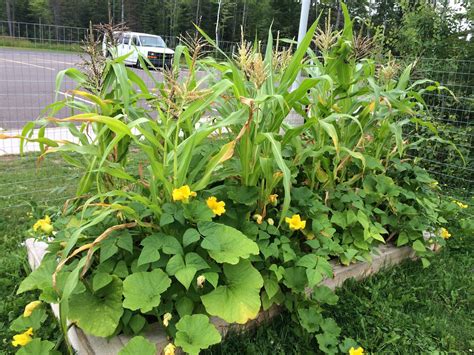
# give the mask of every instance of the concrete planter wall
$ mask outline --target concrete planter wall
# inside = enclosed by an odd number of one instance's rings
[[[415,257],[414,251],[409,247],[403,247],[399,248],[388,246],[381,246],[373,254],[373,263],[361,262],[347,266],[343,266],[337,263],[333,263],[334,278],[325,280],[321,283],[332,289],[339,287],[348,279],[353,278],[360,280],[378,272],[382,268],[395,265],[406,259]],[[109,340],[92,336],[84,333],[80,328],[73,326],[69,328],[68,337],[71,344],[79,355],[114,355],[118,354],[119,350],[124,347],[131,338],[130,336],[120,335]],[[227,334],[229,330],[243,330],[253,328],[264,322],[269,320],[280,313],[279,307],[273,307],[266,311],[262,311],[257,318],[248,322],[244,325],[230,324],[216,317],[210,319],[223,335]],[[33,270],[39,266],[43,257],[46,252],[47,244],[43,242],[39,242],[29,238],[26,242],[29,263]],[[159,355],[168,342],[165,331],[157,324],[151,326],[147,333],[143,335],[156,344],[157,351]],[[58,318],[59,310],[57,305],[52,305],[53,311]]]

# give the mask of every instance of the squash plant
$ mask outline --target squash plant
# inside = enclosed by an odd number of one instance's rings
[[[435,180],[405,155],[407,149],[416,150],[427,138],[408,142],[403,134],[408,124],[429,126],[423,117],[427,114],[422,96],[424,90],[440,90],[439,85],[426,81],[409,84],[410,65],[398,78],[381,78],[372,59],[355,55],[351,20],[344,4],[345,28],[320,60],[310,48],[317,26],[315,22],[292,57],[273,48],[271,33],[264,53],[243,41],[237,58],[219,62],[211,58],[200,58],[201,42],[176,48],[173,69],[165,73],[163,82],[157,82],[141,57],[143,71],[155,82],[152,89],[132,70],[124,66],[124,56],[106,60],[99,86],[92,89],[85,74],[72,68],[58,74],[58,87],[65,75],[78,82],[73,96],[53,104],[45,117],[25,126],[22,139],[41,143],[44,154],[59,153],[68,162],[84,172],[75,196],[60,212],[37,223],[34,229],[49,245],[42,264],[21,283],[18,293],[39,289],[41,301],[59,304],[61,325],[65,335],[70,321],[92,336],[111,337],[121,333],[135,335],[121,353],[154,353],[154,346],[140,335],[154,322],[165,328],[170,340],[165,352],[172,355],[176,346],[193,354],[222,340],[210,317],[216,316],[230,323],[244,324],[264,310],[280,306],[290,311],[292,319],[317,340],[321,350],[331,354],[355,344],[349,338],[339,344],[340,329],[334,320],[323,318],[324,304],[336,304],[337,297],[319,282],[332,276],[331,258],[346,263],[369,260],[373,247],[386,242],[411,245],[428,265],[429,243],[443,244],[448,232],[440,227],[447,222]],[[78,141],[56,141],[44,138],[44,129],[49,123],[68,128]],[[17,331],[34,331],[41,325],[22,315],[16,323]],[[303,126],[291,127],[284,120],[293,109],[305,118]],[[72,116],[61,119],[51,117],[62,108],[72,109]],[[290,91],[300,71],[306,74],[296,90]],[[182,62],[187,64],[186,76],[180,75]],[[39,127],[39,137],[33,137],[33,127]],[[24,351],[34,347],[25,343]]]

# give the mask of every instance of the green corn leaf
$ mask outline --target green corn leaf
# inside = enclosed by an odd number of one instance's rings
[[[333,142],[337,154],[338,154],[340,149],[339,142],[339,138],[336,129],[333,124],[328,123],[324,120],[319,120],[318,123],[325,132],[329,135]]]
[[[271,133],[262,133],[261,135],[267,139],[270,142],[273,155],[278,166],[281,170],[283,174],[283,186],[285,194],[279,224],[281,224],[286,216],[288,211],[291,199],[291,172],[284,160],[281,153],[281,147],[280,143],[276,141]]]
[[[399,80],[396,87],[399,90],[404,90],[407,88],[410,78],[411,71],[413,67],[413,64],[409,64],[404,70],[400,76]]]
[[[316,21],[312,25],[308,31],[299,45],[293,56],[291,61],[285,70],[280,82],[280,87],[289,88],[292,84],[296,78],[301,69],[303,60],[307,50],[309,47],[313,38],[314,33],[318,25],[320,15]]]

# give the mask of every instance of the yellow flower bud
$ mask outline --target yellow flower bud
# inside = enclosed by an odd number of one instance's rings
[[[174,355],[175,353],[176,346],[175,348],[174,344],[170,343],[169,343],[163,350],[164,355]]]
[[[277,203],[278,198],[278,194],[273,194],[269,195],[269,202],[274,205],[278,204]]]
[[[24,310],[23,317],[27,317],[31,316],[32,312],[39,306],[40,306],[42,302],[40,301],[33,301],[26,305]]]
[[[204,275],[200,275],[197,279],[197,285],[199,288],[203,288],[204,286],[204,282],[205,284],[206,279]]]
[[[262,224],[263,220],[263,217],[259,214],[255,214],[254,213],[253,218],[257,223],[258,224]]]
[[[172,314],[168,312],[169,313],[165,313],[163,317],[163,324],[166,328],[167,326],[168,328],[169,322],[172,318]]]

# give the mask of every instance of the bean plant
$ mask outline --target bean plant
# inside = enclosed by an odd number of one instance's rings
[[[229,323],[245,324],[264,311],[277,312],[285,308],[307,336],[314,337],[323,352],[356,351],[364,345],[340,337],[341,330],[334,320],[323,316],[324,305],[337,303],[337,296],[320,282],[333,276],[334,261],[347,265],[371,260],[373,249],[383,244],[410,245],[427,267],[435,245],[444,246],[449,234],[443,212],[456,213],[463,203],[443,201],[436,181],[410,157],[427,139],[438,139],[423,100],[423,92],[444,89],[433,81],[410,81],[411,64],[398,74],[390,67],[378,66],[368,51],[358,52],[347,8],[342,4],[345,20],[344,31],[316,31],[318,23],[314,23],[296,50],[285,48],[269,34],[266,47],[242,41],[237,54],[221,61],[205,56],[203,40],[189,38],[176,48],[173,67],[163,73],[163,81],[156,80],[145,58],[139,58],[143,72],[154,83],[151,87],[124,62],[126,56],[101,59],[100,80],[92,80],[81,70],[70,68],[58,74],[57,88],[67,76],[78,84],[68,97],[48,107],[45,116],[25,126],[22,136],[23,142],[40,142],[43,155],[57,153],[82,172],[75,197],[54,215],[45,217],[34,226],[38,238],[48,242],[48,250],[40,266],[21,283],[18,293],[39,289],[41,302],[58,304],[64,333],[71,322],[90,335],[109,338],[120,334],[135,335],[124,351],[154,355],[156,348],[141,335],[153,324],[159,323],[170,340],[164,351],[173,355],[176,346],[191,355],[223,340],[211,318],[215,316]],[[11,328],[23,333],[16,343],[31,354],[43,341],[31,338],[42,322],[34,322],[42,307],[38,302],[14,322]],[[51,124],[68,129],[77,141],[52,140],[44,137],[45,127]],[[287,122],[290,113],[301,115],[305,123],[294,127]],[[433,131],[432,138],[416,136],[418,127]],[[68,118],[54,118],[64,108],[72,112]],[[211,46],[213,41],[199,29]]]

